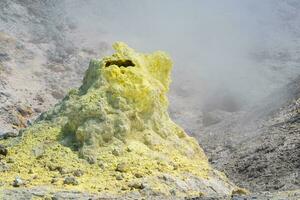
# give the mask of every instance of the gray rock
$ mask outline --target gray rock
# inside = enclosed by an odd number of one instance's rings
[[[71,185],[78,185],[79,183],[76,179],[75,177],[66,177],[64,181],[64,184]]]
[[[84,173],[82,170],[78,169],[74,171],[73,174],[74,176],[79,177],[83,175]]]
[[[87,162],[90,164],[95,164],[96,163],[96,159],[92,156],[87,156],[89,157],[86,157]]]
[[[136,173],[133,175],[137,178],[142,178],[143,177],[142,174],[137,172],[138,173]]]
[[[117,174],[116,176],[116,180],[123,180],[123,176],[121,174]]]
[[[14,159],[10,157],[9,159],[8,157],[7,163],[14,163],[16,161]]]
[[[113,149],[112,154],[115,156],[120,156],[121,155],[121,151],[118,149]]]
[[[122,173],[127,171],[127,164],[123,162],[124,163],[119,163],[116,168],[116,171],[122,172]]]
[[[0,130],[0,139],[7,139],[11,137],[17,137],[21,135],[20,131],[14,130],[13,131],[5,132],[1,132]]]
[[[129,183],[128,186],[128,187],[136,189],[144,189],[145,188],[145,184],[144,184],[140,182],[131,182],[133,183]]]
[[[7,148],[0,144],[0,155],[2,155],[6,156],[8,153],[8,152]]]
[[[14,180],[12,185],[15,187],[19,187],[23,185],[24,185],[24,184],[23,180],[19,177],[16,177],[15,180]]]
[[[9,61],[10,59],[9,54],[2,52],[0,52],[0,60],[1,62],[5,61]]]
[[[57,178],[52,178],[51,183],[53,184],[58,182],[60,180]]]
[[[32,150],[35,157],[37,158],[41,158],[45,152],[45,151],[43,146],[40,146],[33,148],[33,150]]]
[[[30,116],[32,113],[32,109],[30,107],[23,104],[19,105],[18,104],[16,108],[19,113],[23,116]]]

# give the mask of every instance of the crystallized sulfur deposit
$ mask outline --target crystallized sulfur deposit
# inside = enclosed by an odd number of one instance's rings
[[[194,138],[190,137],[176,124],[170,119],[167,111],[168,101],[166,94],[169,88],[172,63],[168,55],[160,51],[149,54],[138,53],[123,43],[119,42],[114,44],[116,53],[101,60],[92,60],[86,73],[81,88],[71,90],[67,96],[51,110],[41,115],[37,121],[23,132],[22,137],[4,140],[0,143],[6,147],[8,151],[7,156],[2,156],[0,178],[3,188],[13,187],[13,183],[16,177],[21,179],[23,184],[18,187],[27,187],[44,186],[57,190],[75,190],[84,192],[97,193],[122,194],[137,191],[142,194],[156,193],[173,196],[213,195],[214,194],[227,195],[237,188],[227,180],[223,174],[211,168],[204,153]]]

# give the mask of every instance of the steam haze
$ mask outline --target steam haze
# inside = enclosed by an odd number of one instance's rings
[[[284,8],[293,6],[293,1],[252,0],[248,1],[229,0],[225,1],[202,1],[198,0],[180,1],[105,1],[87,0],[85,1],[66,1],[65,6],[68,17],[76,26],[77,39],[91,45],[99,41],[107,41],[111,44],[115,41],[124,41],[134,48],[144,51],[164,50],[170,54],[174,62],[173,79],[171,94],[176,93],[175,89],[188,94],[195,104],[201,105],[205,101],[230,95],[238,104],[254,103],[271,93],[275,89],[283,85],[299,73],[298,64],[285,62],[284,56],[295,57],[298,37],[297,33],[298,23],[294,23],[298,17],[297,10],[293,13],[286,13]],[[277,60],[275,67],[272,61]]]

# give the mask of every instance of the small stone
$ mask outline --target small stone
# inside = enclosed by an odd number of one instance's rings
[[[61,175],[67,174],[70,172],[68,170],[62,167],[57,167],[57,169]]]
[[[144,189],[145,187],[143,183],[136,182],[132,182],[134,183],[130,183],[128,186],[131,188],[138,189]]]
[[[28,125],[26,126],[31,126],[33,124],[31,120],[29,120],[31,119],[27,120],[26,124]]]
[[[0,154],[6,156],[8,154],[8,150],[2,145],[0,145]]]
[[[126,172],[127,171],[127,167],[126,163],[119,163],[117,166],[116,171],[122,172]]]
[[[105,169],[105,165],[104,162],[100,161],[99,160],[98,165],[101,169]]]
[[[17,131],[10,131],[12,132],[7,132],[2,135],[3,138],[6,139],[10,138],[11,137],[15,137],[19,136],[19,132]]]
[[[250,192],[245,189],[241,188],[237,188],[232,191],[232,195],[245,195],[250,194],[248,193]]]
[[[51,183],[53,184],[59,181],[59,179],[57,178],[52,178]]]
[[[34,155],[37,159],[42,157],[45,151],[44,152],[44,147],[43,146],[39,146],[34,148],[33,147],[33,151],[32,149]]]
[[[136,173],[134,174],[136,178],[142,178],[142,174],[140,173]]]
[[[35,98],[35,100],[39,102],[39,104],[43,104],[45,101],[42,95],[38,94],[37,94]],[[40,108],[35,108],[35,110],[38,109]],[[36,112],[38,112],[37,110]]]
[[[123,180],[123,176],[119,174],[117,175],[116,176],[116,180]]]
[[[8,53],[0,52],[0,61],[6,61],[10,60],[9,55]]]
[[[79,184],[77,180],[76,181],[75,177],[66,177],[64,181],[64,184],[71,185],[78,185]]]
[[[89,164],[95,164],[96,163],[96,159],[94,157],[90,156],[89,156],[85,159],[87,160]]]
[[[24,128],[19,129],[19,131],[16,133],[16,136],[14,136],[14,137],[17,137],[17,136],[22,136],[26,129]],[[13,137],[13,136],[12,137]]]
[[[57,89],[59,90],[55,90],[51,92],[51,95],[56,99],[62,99],[63,98],[65,94],[64,93],[61,89]]]
[[[127,147],[126,150],[128,152],[132,152],[134,150],[130,147]]]
[[[120,156],[121,153],[120,150],[116,149],[115,148],[112,152],[113,155],[116,156]]]
[[[41,113],[43,111],[39,108],[34,108],[34,111],[37,113]]]
[[[16,109],[17,109],[17,110],[23,117],[28,116],[29,116],[33,113],[32,109],[28,106],[22,105],[18,105]]]
[[[122,186],[121,189],[123,191],[127,190],[128,188],[124,186]]]
[[[173,170],[177,170],[178,169],[178,165],[173,165]]]
[[[16,177],[14,181],[13,180],[13,185],[14,187],[18,187],[24,184],[24,183],[20,177]]]
[[[78,169],[74,171],[73,174],[74,176],[79,177],[83,175],[84,173],[82,170]]]
[[[9,159],[8,157],[7,163],[14,163],[16,161],[14,159],[10,157]]]
[[[49,165],[47,166],[50,171],[54,171],[57,170],[57,167],[53,165]]]
[[[176,196],[176,190],[172,189],[171,188],[170,193],[172,196]]]

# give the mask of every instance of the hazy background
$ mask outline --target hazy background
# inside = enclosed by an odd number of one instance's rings
[[[134,48],[147,52],[155,50],[165,50],[170,54],[174,61],[172,93],[175,89],[199,94],[193,97],[197,103],[203,104],[204,98],[218,96],[230,95],[235,97],[236,101],[252,103],[284,84],[299,73],[299,65],[291,62],[293,56],[298,58],[296,54],[299,54],[299,31],[299,23],[296,23],[299,15],[293,1],[261,0],[242,1],[236,0],[219,1],[215,0],[196,0],[180,1],[166,0],[162,1],[156,0],[148,0],[140,1],[136,0],[122,1],[96,0],[74,1],[65,1],[67,15],[76,26],[77,31],[81,32],[81,36],[88,44],[100,40],[107,41],[111,44],[115,41],[124,41]],[[284,62],[287,56],[290,63]],[[274,65],[271,60],[277,60]]]
[[[174,62],[174,69],[172,73],[173,82],[171,86],[170,99],[175,110],[185,110],[187,105],[192,108],[211,109],[218,106],[229,111],[233,111],[244,105],[252,105],[258,102],[278,88],[286,84],[300,74],[300,4],[298,0],[192,0],[181,1],[170,0],[53,0],[46,1],[0,0],[0,31],[14,38],[25,47],[20,54],[20,49],[10,46],[4,42],[0,50],[6,53],[11,60],[5,59],[4,69],[13,69],[7,85],[12,86],[11,94],[21,90],[31,88],[22,84],[27,81],[29,85],[41,86],[40,82],[44,83],[43,87],[36,88],[33,92],[40,91],[45,91],[45,99],[51,99],[48,94],[54,93],[54,99],[61,99],[69,88],[78,87],[90,59],[112,53],[111,44],[116,41],[123,41],[139,51],[150,52],[157,50],[164,50],[170,54]],[[32,74],[37,74],[37,83],[28,82]],[[15,98],[24,101],[23,93],[18,93]],[[16,57],[14,51],[19,52],[19,62],[15,61]],[[56,75],[50,76],[51,72]],[[17,80],[20,84],[16,85]],[[19,72],[20,76],[16,77]]]

